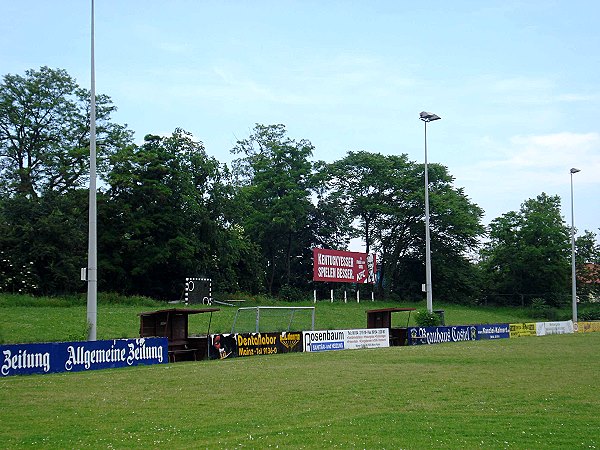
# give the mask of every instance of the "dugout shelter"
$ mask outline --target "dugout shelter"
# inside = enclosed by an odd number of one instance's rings
[[[411,312],[416,310],[416,308],[384,308],[380,309],[375,309],[366,311],[367,315],[367,328],[385,328],[389,329],[389,334],[390,346],[399,346],[406,345],[407,339],[407,331]],[[392,313],[408,313],[406,324],[406,327],[392,327]]]
[[[220,308],[182,309],[173,308],[140,313],[140,337],[166,337],[168,340],[168,351],[169,361],[173,362],[189,360],[194,361],[205,359],[208,357],[208,351],[210,327],[212,319],[212,313],[220,310]],[[189,315],[204,314],[210,313],[206,335],[189,336]]]

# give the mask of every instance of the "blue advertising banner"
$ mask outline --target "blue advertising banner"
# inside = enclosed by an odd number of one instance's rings
[[[501,323],[499,324],[493,324],[477,325],[477,340],[493,339],[510,338],[510,325],[507,323]]]
[[[438,327],[408,327],[408,345],[437,344],[437,343],[452,342],[469,341],[477,339],[477,328],[474,326],[442,326]]]
[[[72,372],[142,365],[168,363],[168,338],[140,338],[138,339],[127,339],[96,341],[68,342],[28,344],[4,345],[0,346],[0,376],[55,373],[60,372]]]

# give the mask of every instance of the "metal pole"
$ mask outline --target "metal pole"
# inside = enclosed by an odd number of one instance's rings
[[[571,264],[572,286],[572,316],[573,326],[576,327],[577,321],[577,306],[576,283],[576,274],[575,251],[575,238],[574,215],[574,207],[573,184],[573,174],[579,172],[579,169],[572,168],[570,171],[571,193],[571,216],[572,220],[571,227]]]
[[[96,123],[95,80],[94,45],[94,0],[91,0],[91,78],[90,101],[90,171],[89,194],[89,227],[87,280],[88,284],[87,297],[87,320],[89,328],[89,333],[88,338],[91,342],[96,340],[97,323],[97,223],[96,186]]]
[[[432,288],[431,265],[430,240],[429,203],[428,161],[427,156],[427,121],[424,121],[425,138],[424,143],[425,154],[424,161],[425,194],[425,229],[426,251],[426,287],[427,309],[431,314],[432,310]]]

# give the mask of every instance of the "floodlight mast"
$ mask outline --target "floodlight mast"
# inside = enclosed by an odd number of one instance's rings
[[[426,261],[425,267],[426,273],[426,284],[425,284],[427,303],[427,309],[429,313],[432,313],[432,287],[431,264],[430,232],[429,209],[429,189],[428,170],[427,147],[427,123],[440,119],[442,118],[430,112],[422,111],[420,114],[420,120],[424,121],[425,139],[425,155],[424,159],[425,197],[425,233],[426,249],[425,253]]]
[[[571,267],[572,271],[571,275],[572,281],[572,316],[573,326],[576,327],[578,319],[577,316],[577,305],[576,282],[576,275],[575,252],[575,229],[574,222],[573,179],[573,174],[580,172],[580,169],[574,168],[570,168],[571,194],[571,240]]]
[[[89,328],[88,340],[92,341],[96,341],[97,317],[97,226],[96,177],[96,123],[95,79],[94,44],[94,0],[91,0],[91,78],[90,101],[90,170],[89,193],[89,220],[88,253],[88,263],[86,279],[88,284],[87,295],[87,321]]]

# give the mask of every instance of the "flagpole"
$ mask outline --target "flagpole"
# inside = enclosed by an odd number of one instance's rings
[[[87,296],[87,321],[89,328],[88,340],[92,341],[96,341],[97,315],[97,223],[96,186],[96,113],[95,78],[94,45],[94,0],[91,0],[91,78],[90,101],[90,170],[89,193],[89,222],[88,255],[87,280],[88,285]]]

